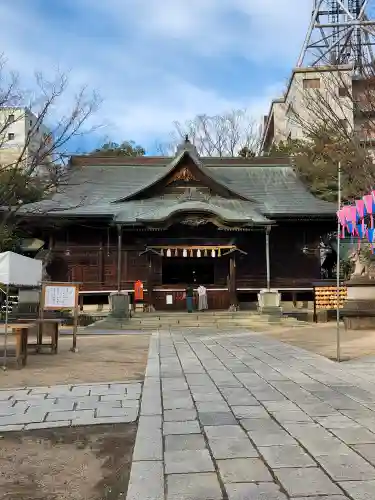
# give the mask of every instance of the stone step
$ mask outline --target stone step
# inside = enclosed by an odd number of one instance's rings
[[[241,313],[234,313],[226,312],[219,315],[202,313],[194,313],[190,314],[186,312],[176,313],[147,313],[137,314],[127,321],[113,319],[109,317],[90,326],[88,328],[105,329],[148,330],[179,328],[198,328],[229,329],[233,328],[254,329],[259,329],[264,328],[269,324],[277,324],[287,327],[292,327],[296,326],[301,327],[309,324],[292,317],[277,317],[244,311]]]
[[[128,322],[119,324],[119,328],[136,329],[151,329],[188,328],[213,328],[222,329],[226,328],[230,329],[235,327],[248,329],[257,328],[263,328],[270,324],[279,324],[288,327],[298,326],[302,327],[305,324],[301,322],[287,322],[274,318],[276,319],[265,321],[249,321],[245,322],[237,321],[225,321],[206,323],[208,322],[194,321],[182,321],[178,323],[165,321],[143,322],[139,322],[131,320]],[[99,323],[101,323],[101,328],[104,328],[105,324],[98,321],[97,325],[99,328]]]
[[[218,331],[226,331],[231,332],[237,329],[241,331],[247,330],[252,331],[261,331],[266,330],[270,327],[271,323],[244,325],[234,323],[227,323],[212,325],[202,325],[198,323],[191,325],[171,325],[163,324],[135,325],[131,323],[124,323],[110,326],[106,325],[104,326],[97,324],[96,329],[100,330],[104,330],[108,329],[112,330],[131,331],[139,331],[150,332],[158,330],[172,330],[189,329],[193,330],[197,329]],[[288,328],[301,327],[306,325],[284,325],[280,322],[278,326],[283,326]]]
[[[172,316],[166,317],[149,317],[145,315],[144,317],[136,316],[133,317],[129,320],[134,323],[141,323],[145,324],[158,323],[179,324],[187,322],[188,323],[193,323],[198,322],[202,324],[211,324],[225,322],[233,322],[247,324],[245,323],[261,322],[268,322],[270,319],[270,315],[257,315],[245,317],[237,316],[239,317],[206,317],[191,315],[176,317]],[[301,321],[291,317],[280,317],[279,320],[286,323],[301,323]]]
[[[214,318],[223,318],[250,317],[255,317],[260,316],[259,311],[239,311],[235,312],[229,311],[201,312],[193,311],[191,314],[186,311],[177,311],[175,312],[137,312],[133,314],[133,317],[137,317],[142,318],[146,317],[155,318],[178,318],[185,317]]]

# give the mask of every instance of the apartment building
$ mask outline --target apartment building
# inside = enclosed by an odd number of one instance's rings
[[[294,69],[283,97],[272,101],[268,115],[264,119],[261,146],[264,155],[274,146],[282,141],[305,138],[311,129],[319,123],[342,129],[347,129],[348,133],[355,132],[364,141],[375,138],[372,113],[375,109],[374,79],[359,77],[354,73],[352,64],[351,65],[333,66],[298,68]]]
[[[19,163],[20,168],[26,168],[34,164],[35,161],[45,164],[50,158],[45,155],[52,138],[51,132],[45,125],[38,123],[38,117],[25,107],[4,107],[0,109],[0,164],[3,169]]]

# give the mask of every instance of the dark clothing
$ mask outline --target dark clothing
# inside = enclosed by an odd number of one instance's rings
[[[192,313],[193,311],[193,297],[191,296],[187,296],[186,299],[186,304],[188,312],[188,313]]]
[[[188,286],[185,291],[186,295],[186,306],[189,314],[193,312],[193,301],[194,291],[193,287],[189,286]]]

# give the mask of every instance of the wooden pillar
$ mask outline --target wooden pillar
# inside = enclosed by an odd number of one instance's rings
[[[121,283],[122,263],[122,229],[121,225],[117,225],[118,236],[117,249],[117,291],[120,292],[121,290]]]
[[[148,253],[148,271],[147,282],[148,304],[148,309],[150,312],[155,310],[154,303],[154,295],[153,291],[154,277],[154,270],[152,254]]]
[[[230,304],[230,308],[235,309],[238,304],[237,300],[236,273],[236,265],[235,254],[233,251],[230,255],[229,268],[229,288]]]
[[[104,250],[103,245],[104,247],[103,235],[101,235],[100,238],[100,245],[98,255],[99,264],[98,268],[99,281],[101,285],[103,285],[105,280],[105,271],[104,266],[105,268],[104,255]]]
[[[265,230],[265,234],[266,258],[266,286],[267,290],[270,290],[271,286],[270,267],[270,240],[269,242],[271,226],[266,226]]]

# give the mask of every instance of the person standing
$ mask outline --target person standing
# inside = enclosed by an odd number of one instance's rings
[[[186,304],[188,312],[188,313],[192,313],[193,311],[193,306],[194,290],[192,286],[190,285],[188,285],[185,291],[186,299]]]
[[[207,290],[203,285],[200,285],[197,290],[198,294],[198,309],[199,311],[203,311],[208,309]]]

